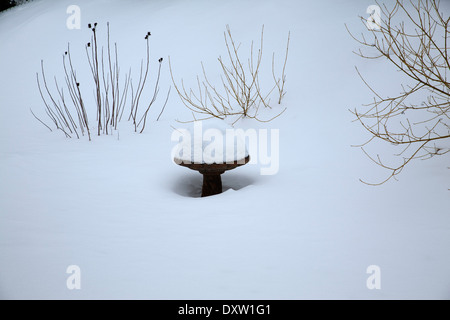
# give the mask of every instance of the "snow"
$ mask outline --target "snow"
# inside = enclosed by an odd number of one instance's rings
[[[450,299],[450,211],[448,156],[411,163],[398,178],[378,187],[365,185],[358,180],[379,181],[386,177],[386,171],[372,163],[355,145],[365,141],[367,133],[355,122],[349,110],[371,101],[372,95],[356,74],[354,65],[381,91],[397,93],[399,74],[381,61],[363,61],[351,52],[359,47],[345,31],[344,22],[356,33],[365,31],[358,18],[372,2],[351,0],[318,2],[286,0],[210,1],[94,1],[80,0],[82,29],[69,30],[66,26],[68,1],[38,0],[0,14],[0,67],[2,71],[0,133],[0,298],[8,299]],[[166,57],[170,57],[175,80],[183,79],[187,88],[196,86],[196,76],[202,74],[201,61],[213,81],[221,81],[217,57],[226,55],[222,34],[228,23],[236,40],[243,43],[242,54],[251,40],[258,40],[264,23],[264,81],[271,82],[271,55],[283,56],[287,32],[291,32],[285,97],[282,106],[273,105],[273,110],[264,110],[268,116],[287,107],[285,114],[267,123],[246,119],[238,120],[238,128],[279,132],[279,167],[275,174],[263,175],[260,170],[266,165],[260,155],[248,150],[253,162],[222,175],[224,193],[201,199],[201,174],[173,164],[173,150],[177,143],[171,139],[175,128],[183,128],[176,120],[192,120],[192,115],[173,90],[160,120],[156,121],[164,102],[164,93],[172,85]],[[164,56],[161,78],[161,94],[149,113],[147,127],[142,134],[134,133],[131,123],[123,120],[113,135],[69,140],[61,132],[48,130],[32,117],[29,109],[45,117],[35,78],[43,58],[48,78],[63,79],[61,55],[69,43],[82,86],[90,76],[83,47],[91,36],[86,23],[95,22],[104,27],[110,21],[112,41],[118,42],[120,65],[138,71],[140,61],[145,55],[144,35],[151,30],[151,56],[154,62]],[[372,265],[380,266],[381,289],[367,289],[367,268]],[[81,288],[70,290],[66,287],[67,267],[79,265]],[[390,147],[380,143],[369,150],[394,161]],[[152,90],[148,88],[143,99],[151,99]],[[154,76],[156,63],[150,66]]]
[[[186,128],[176,128],[172,135],[172,140],[178,142],[173,151],[174,155],[174,162],[178,164],[182,162],[193,163],[218,164],[225,163],[242,162],[248,155],[245,138],[245,131],[234,129],[222,119],[213,118],[206,120],[198,120],[193,122]]]

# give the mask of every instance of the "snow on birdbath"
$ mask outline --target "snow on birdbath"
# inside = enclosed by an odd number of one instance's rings
[[[194,121],[191,127],[184,129],[176,129],[172,135],[172,139],[179,141],[172,154],[175,163],[193,170],[199,171],[203,175],[202,196],[203,197],[222,193],[222,186],[221,175],[226,171],[230,170],[248,163],[250,159],[244,139],[237,131],[220,119],[210,119],[201,121]]]

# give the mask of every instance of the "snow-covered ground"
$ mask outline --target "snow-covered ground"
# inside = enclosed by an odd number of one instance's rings
[[[371,101],[372,95],[355,72],[354,65],[381,91],[398,93],[398,73],[382,61],[364,61],[351,52],[359,47],[346,32],[344,22],[356,33],[365,31],[358,18],[373,1],[230,0],[226,1],[137,0],[61,1],[38,0],[0,14],[0,263],[0,297],[6,299],[416,299],[450,299],[450,210],[448,156],[411,163],[398,178],[378,187],[364,185],[358,178],[377,182],[389,173],[374,164],[355,146],[369,137],[348,111]],[[266,124],[245,118],[237,123],[242,129],[279,129],[279,171],[273,175],[261,175],[261,162],[246,165],[222,175],[225,193],[200,199],[201,174],[173,164],[170,153],[175,144],[171,139],[172,131],[180,125],[176,120],[190,120],[192,116],[173,90],[160,120],[156,121],[164,102],[165,93],[172,83],[167,62],[169,55],[175,78],[193,86],[203,62],[211,77],[219,76],[218,56],[227,54],[222,35],[228,23],[236,40],[246,45],[252,40],[258,41],[264,23],[265,76],[271,78],[271,56],[273,51],[281,64],[288,31],[291,35],[287,68],[286,95],[282,106],[274,105],[273,113],[287,107],[286,113]],[[63,82],[61,56],[69,41],[79,77],[90,75],[83,46],[91,38],[87,23],[96,22],[103,28],[110,21],[112,41],[118,42],[120,66],[137,68],[145,53],[144,35],[151,30],[151,62],[164,57],[160,96],[150,111],[146,130],[141,134],[134,133],[131,124],[123,119],[114,135],[68,140],[59,130],[51,132],[34,119],[29,109],[45,116],[36,83],[36,74],[43,58],[49,82],[55,76]],[[68,5],[80,6],[81,29],[69,30],[66,25]],[[65,271],[71,264],[79,267],[81,288],[69,290],[65,282],[71,275]],[[381,289],[369,289],[367,268],[372,265],[379,266]],[[393,150],[381,144],[368,151],[382,154],[389,160]],[[152,96],[151,86],[147,87],[145,100]]]

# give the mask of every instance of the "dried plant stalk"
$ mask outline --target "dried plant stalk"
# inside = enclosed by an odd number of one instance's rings
[[[106,50],[102,47],[100,52],[97,40],[97,23],[87,25],[92,32],[91,41],[85,45],[85,49],[94,85],[94,89],[96,112],[97,134],[110,134],[113,129],[117,131],[117,126],[124,112],[130,87],[131,87],[130,108],[130,117],[133,121],[134,130],[142,133],[145,128],[146,119],[150,108],[156,100],[159,90],[159,86],[162,58],[158,59],[159,67],[153,96],[147,108],[138,121],[138,107],[143,90],[148,77],[150,60],[149,47],[149,32],[145,35],[146,47],[145,73],[144,70],[144,60],[142,60],[139,81],[135,92],[131,75],[131,69],[126,75],[121,89],[117,44],[115,42],[113,51],[111,46],[109,22],[107,25],[107,46]],[[46,113],[58,130],[63,131],[67,138],[75,135],[79,137],[87,134],[91,141],[91,136],[89,120],[80,88],[80,83],[77,78],[72,62],[69,44],[67,50],[63,56],[63,63],[66,88],[75,111],[73,116],[64,95],[64,91],[55,78],[55,84],[59,99],[50,91],[45,75],[43,61],[41,63],[41,78],[37,72],[37,83],[40,94],[45,106]],[[38,121],[51,130],[51,128],[46,124],[31,110],[32,114]]]

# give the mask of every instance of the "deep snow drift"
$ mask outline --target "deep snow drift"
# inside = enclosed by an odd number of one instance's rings
[[[355,72],[355,64],[380,91],[397,92],[399,75],[383,61],[363,61],[351,52],[358,47],[345,30],[344,22],[356,33],[365,31],[358,18],[373,1],[337,1],[256,0],[240,1],[143,1],[52,1],[38,0],[0,14],[0,66],[2,81],[0,91],[0,297],[7,299],[315,299],[371,299],[450,298],[450,210],[448,156],[413,162],[396,180],[374,188],[358,180],[381,181],[387,172],[373,164],[360,150],[350,146],[366,141],[367,133],[355,122],[349,110],[371,101],[372,95]],[[252,40],[258,41],[264,23],[265,77],[271,80],[271,56],[274,51],[279,64],[284,53],[287,33],[291,32],[285,97],[282,106],[274,105],[275,112],[287,107],[286,112],[268,124],[245,118],[237,123],[241,128],[279,130],[279,165],[276,174],[262,176],[261,169],[271,164],[260,162],[264,154],[250,154],[255,162],[223,174],[224,193],[200,199],[201,174],[176,165],[171,157],[175,142],[171,140],[172,131],[180,125],[176,120],[192,120],[192,115],[173,90],[160,120],[156,121],[164,102],[164,93],[172,84],[166,57],[170,56],[174,77],[188,86],[196,86],[196,76],[202,74],[201,61],[212,78],[220,81],[217,57],[227,54],[222,33],[228,23],[236,40],[248,45]],[[151,63],[164,56],[160,97],[150,111],[146,130],[142,134],[134,133],[132,125],[124,119],[113,135],[69,140],[59,130],[51,132],[33,118],[30,109],[46,117],[36,84],[36,76],[43,58],[47,77],[63,79],[61,57],[69,41],[80,78],[89,74],[83,45],[91,38],[86,24],[96,22],[103,28],[108,20],[111,26],[111,38],[118,44],[121,67],[137,69],[145,53],[144,35],[151,30]],[[81,29],[69,30],[66,25],[68,5],[77,4],[81,10]],[[81,289],[68,290],[66,269],[73,264],[79,267]],[[370,265],[380,266],[381,288],[369,290],[366,284],[371,275],[366,272]],[[381,154],[392,151],[381,144],[373,152]],[[151,89],[146,90],[144,100],[151,96]],[[153,82],[156,63],[151,70]]]

